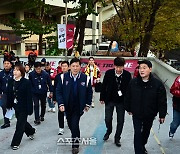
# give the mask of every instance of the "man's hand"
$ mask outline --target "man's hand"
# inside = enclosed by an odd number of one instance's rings
[[[134,115],[130,112],[128,112],[129,115]]]
[[[88,112],[89,108],[87,105],[84,109],[85,112]]]
[[[59,110],[62,112],[66,111],[65,110],[64,106],[63,105],[59,107]]]
[[[165,118],[159,118],[160,125],[161,123],[162,125],[165,121]]]
[[[105,104],[105,102],[104,101],[100,101],[101,104]]]
[[[53,101],[54,106],[57,102],[55,101]]]
[[[99,83],[100,82],[100,78],[97,78],[96,81],[96,83]]]

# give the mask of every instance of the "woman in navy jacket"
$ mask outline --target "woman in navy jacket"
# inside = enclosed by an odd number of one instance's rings
[[[15,110],[15,114],[17,119],[16,128],[11,144],[11,146],[13,150],[17,150],[18,149],[24,133],[31,139],[34,139],[35,130],[27,121],[27,117],[33,113],[33,106],[32,97],[31,86],[30,81],[24,78],[25,72],[25,71],[24,67],[20,64],[16,64],[13,72],[14,76],[14,79],[10,80],[8,85],[7,96],[8,101],[7,108],[9,108],[9,109],[13,107]]]

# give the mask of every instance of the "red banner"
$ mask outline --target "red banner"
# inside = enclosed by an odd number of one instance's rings
[[[109,60],[103,59],[105,60],[101,59],[95,59],[95,62],[98,67],[99,67],[100,71],[104,72],[115,67],[113,65],[113,60]],[[132,73],[132,71],[133,73],[137,65],[137,61],[139,60],[126,60],[125,67],[124,65],[125,70],[126,70]],[[81,65],[83,69],[87,64],[89,60],[84,58],[82,58],[81,61],[82,64]]]
[[[68,50],[73,48],[74,34],[74,30],[75,26],[72,24],[68,24],[66,27],[66,47]]]

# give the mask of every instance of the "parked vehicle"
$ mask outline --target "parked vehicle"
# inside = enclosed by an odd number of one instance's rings
[[[131,52],[127,52],[125,51],[125,47],[120,50],[116,51],[117,52],[110,51],[110,43],[102,42],[104,43],[100,43],[98,47],[97,52],[94,54],[97,56],[119,56],[128,57],[132,56]]]
[[[171,65],[178,61],[179,60],[173,59],[169,59],[167,62],[167,64]]]

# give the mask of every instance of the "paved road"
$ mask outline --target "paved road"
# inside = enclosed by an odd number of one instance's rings
[[[51,113],[47,112],[45,116],[45,121],[38,126],[34,126],[33,119],[34,121],[34,116],[29,116],[28,120],[37,130],[37,132],[34,140],[31,140],[24,135],[19,149],[16,151],[11,150],[10,146],[11,140],[15,129],[16,119],[11,120],[11,127],[0,131],[0,154],[60,154],[58,153],[71,154],[71,145],[57,145],[57,141],[59,137],[68,138],[70,137],[70,131],[65,123],[65,133],[62,137],[57,135],[58,131],[57,113]],[[93,139],[91,143],[96,143],[96,145],[82,145],[80,148],[80,154],[95,154],[93,153],[102,154],[107,154],[133,154],[133,128],[132,123],[131,116],[125,114],[125,123],[121,139],[122,145],[120,148],[116,147],[114,143],[113,144],[115,131],[111,134],[110,138],[107,142],[103,142],[103,136],[106,130],[104,122],[104,105],[102,105],[98,102],[99,98],[99,94],[95,93],[95,98],[96,106],[82,116],[80,123],[81,133],[81,137],[87,140],[89,138],[94,137],[98,140]],[[180,154],[180,130],[179,128],[173,140],[170,140],[168,137],[169,125],[171,121],[172,117],[172,112],[171,97],[168,91],[168,113],[165,124],[161,125],[160,129],[158,132],[159,125],[157,119],[154,122],[153,128],[147,145],[147,149],[150,154],[160,154],[164,153],[169,154]],[[113,128],[115,129],[116,125],[116,112],[114,112]],[[2,110],[0,110],[0,115],[2,118]]]

